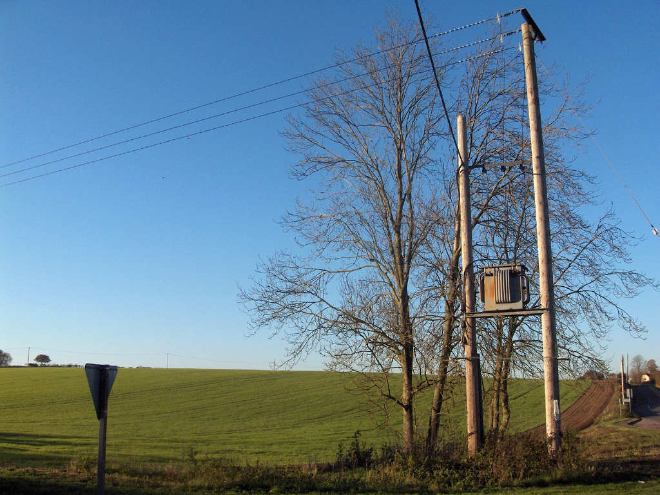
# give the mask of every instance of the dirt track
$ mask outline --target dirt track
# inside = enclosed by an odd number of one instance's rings
[[[611,399],[614,392],[614,386],[611,381],[601,380],[593,381],[589,388],[581,397],[562,413],[561,418],[562,431],[579,431],[591,425],[607,406]],[[544,435],[545,431],[545,425],[541,425],[525,432],[532,435]]]

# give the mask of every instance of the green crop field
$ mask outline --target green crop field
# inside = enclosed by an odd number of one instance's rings
[[[355,375],[322,372],[156,369],[120,369],[109,399],[107,463],[165,463],[179,460],[194,450],[197,456],[224,456],[239,461],[279,464],[329,461],[334,459],[340,441],[347,443],[356,430],[360,430],[364,441],[375,446],[396,440],[400,422],[398,411],[394,411],[391,430],[376,428],[367,400],[354,386]],[[97,456],[98,426],[84,370],[79,368],[2,368],[0,372],[0,459],[1,465],[46,466],[65,466],[73,457]],[[523,430],[544,422],[542,381],[514,380],[511,386],[512,430]],[[452,398],[447,401],[444,421],[445,435],[461,437],[464,430],[464,400],[462,388],[457,387]],[[562,382],[562,405],[565,409],[588,387],[589,382]],[[425,429],[430,398],[428,393],[418,398],[419,429]]]

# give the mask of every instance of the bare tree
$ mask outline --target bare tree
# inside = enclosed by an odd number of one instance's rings
[[[630,381],[633,383],[641,383],[641,376],[645,371],[647,367],[647,363],[643,356],[639,355],[635,355],[631,360],[630,367]]]
[[[290,344],[288,363],[293,363],[311,350],[320,350],[329,360],[330,369],[356,371],[362,376],[364,388],[375,393],[388,416],[391,404],[403,411],[403,448],[412,449],[414,437],[414,398],[421,389],[433,386],[426,447],[434,449],[439,437],[442,403],[447,400],[450,374],[461,367],[453,359],[461,345],[461,275],[455,156],[442,156],[436,149],[443,130],[434,87],[416,30],[393,21],[376,35],[376,56],[360,45],[352,55],[339,55],[337,77],[315,81],[303,115],[289,117],[285,136],[300,159],[290,170],[294,178],[314,182],[313,198],[286,215],[281,224],[296,235],[301,254],[279,252],[259,265],[251,286],[240,290],[239,298],[249,312],[252,331],[267,329],[284,335]],[[620,304],[621,295],[633,295],[654,282],[638,272],[620,267],[629,260],[625,247],[633,238],[620,228],[613,213],[607,210],[594,225],[583,218],[580,207],[597,204],[592,177],[573,167],[566,146],[579,143],[587,135],[572,123],[571,111],[586,112],[577,92],[566,95],[541,80],[541,96],[556,104],[550,112],[544,110],[544,134],[553,239],[559,339],[563,349],[578,367],[599,367],[598,346],[615,317],[632,334],[645,330]],[[522,60],[501,51],[499,36],[493,36],[468,62],[457,94],[456,109],[465,115],[468,125],[468,163],[475,171],[494,162],[529,162],[530,156]],[[525,263],[531,271],[532,288],[536,287],[537,259],[532,181],[529,169],[507,166],[502,170],[472,174],[472,216],[477,264]],[[542,368],[539,319],[515,317],[481,323],[479,340],[485,368],[493,375],[490,430],[505,431],[509,423],[508,382],[512,372],[535,374]],[[441,76],[452,61],[439,63]]]
[[[576,114],[583,117],[590,109],[581,99],[582,86],[557,88],[553,78],[545,74],[539,88],[545,106],[543,126],[552,234],[558,338],[561,354],[571,359],[571,372],[576,376],[591,368],[602,370],[607,368],[600,356],[613,321],[633,335],[643,335],[645,327],[626,311],[623,302],[648,287],[658,288],[656,282],[631,268],[627,247],[636,242],[635,237],[622,229],[613,211],[606,208],[596,222],[586,221],[583,207],[601,207],[595,188],[595,178],[574,167],[570,151],[589,135],[575,123]],[[524,75],[521,59],[497,50],[498,39],[480,49],[480,53],[467,65],[458,95],[457,110],[465,115],[468,126],[468,163],[472,169],[471,194],[476,263],[480,265],[522,263],[530,269],[532,291],[537,294],[537,260],[533,185],[530,167],[510,166],[485,168],[492,163],[531,162]],[[539,318],[508,317],[480,321],[480,349],[485,369],[493,378],[490,399],[490,428],[492,433],[502,433],[508,426],[510,415],[508,404],[508,381],[512,370],[538,377],[542,369],[541,330]],[[436,352],[438,371],[430,419],[428,443],[433,446],[436,441],[449,357],[456,345],[458,335],[460,286],[458,227],[455,222],[445,222],[455,226],[453,231],[431,237],[438,243],[430,248],[431,272],[441,279],[435,286],[443,288],[436,293],[445,298],[443,318],[444,325]],[[446,196],[446,203],[453,206],[457,202],[450,192],[457,188],[453,185]],[[445,182],[454,185],[453,177],[446,173]]]
[[[351,56],[340,54],[337,79],[317,81],[312,88],[304,115],[288,117],[289,126],[284,134],[301,159],[291,170],[296,179],[314,179],[318,185],[312,203],[299,205],[283,219],[283,226],[296,234],[303,256],[280,252],[260,265],[252,286],[240,291],[239,297],[249,310],[253,330],[268,328],[285,333],[290,345],[290,358],[294,360],[316,348],[329,357],[331,369],[358,371],[371,389],[403,411],[403,449],[412,449],[414,432],[414,395],[427,385],[415,354],[429,321],[423,313],[423,292],[413,283],[422,271],[420,256],[429,235],[438,227],[440,217],[436,213],[437,194],[433,185],[438,165],[432,154],[441,129],[435,89],[429,74],[426,55],[418,43],[418,31],[392,20],[386,30],[376,32],[377,56],[371,56],[366,48],[359,45]],[[393,372],[402,378],[397,391],[390,379]]]
[[[583,116],[589,109],[581,100],[580,88],[557,88],[547,73],[539,90],[546,104],[543,127],[551,225],[558,339],[560,354],[570,358],[571,370],[576,377],[591,368],[602,370],[607,368],[600,356],[609,330],[614,322],[633,335],[644,334],[644,326],[625,310],[622,302],[648,287],[658,288],[653,280],[629,267],[630,258],[626,247],[636,242],[635,237],[622,229],[612,210],[606,208],[597,222],[586,221],[583,208],[601,206],[595,188],[595,178],[574,167],[568,152],[571,144],[579,144],[588,135],[573,123],[576,114]],[[464,91],[472,146],[469,151],[471,165],[479,167],[491,162],[530,162],[530,150],[525,111],[526,105],[522,72],[510,63],[516,59],[482,58],[467,77]],[[502,171],[495,169],[473,179],[474,203],[481,213],[474,235],[476,256],[484,264],[524,263],[530,270],[532,292],[537,294],[537,276],[536,231],[532,180],[529,169],[507,166]],[[541,330],[538,318],[512,317],[493,321],[481,320],[480,342],[485,367],[493,376],[490,406],[490,426],[492,434],[506,429],[509,419],[507,382],[513,363],[518,371],[538,377],[542,369]],[[538,306],[538,299],[533,297],[532,306]]]

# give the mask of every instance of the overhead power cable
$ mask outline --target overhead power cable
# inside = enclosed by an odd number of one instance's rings
[[[195,356],[188,356],[171,353],[167,353],[171,356],[192,360],[197,361],[204,361],[216,363],[242,364],[253,365],[258,364],[253,362],[239,361],[228,360],[208,358],[201,357]]]
[[[0,179],[6,177],[32,170],[86,155],[143,139],[200,123],[278,101],[308,93],[310,89],[305,89],[240,107],[216,114],[159,130],[138,136],[80,152],[48,161],[43,163],[27,167],[0,175]],[[475,41],[441,51],[434,55],[445,55],[460,50],[506,37],[521,32],[517,29],[488,38]],[[316,86],[314,89],[320,89],[325,88],[370,75],[366,72]],[[386,66],[378,69],[378,72],[386,70],[392,66]],[[7,165],[0,168],[8,167]]]
[[[290,110],[303,105],[299,104],[288,107],[257,115],[199,131],[165,140],[114,154],[74,165],[47,172],[8,183],[0,185],[1,188],[25,182],[55,174],[115,158],[169,143],[196,136],[238,124],[243,123]]]
[[[241,361],[221,360],[217,359],[205,358],[197,356],[188,356],[172,353],[161,352],[159,353],[132,353],[116,352],[112,353],[108,352],[96,352],[80,351],[62,350],[56,349],[35,347],[31,346],[31,349],[52,353],[58,353],[79,355],[102,356],[163,356],[167,355],[182,358],[194,360],[200,360],[221,363],[244,364],[256,364],[251,362]],[[23,347],[12,348],[13,350],[18,349],[24,349],[27,347],[23,346]]]
[[[367,54],[321,68],[296,75],[221,98],[136,124],[132,125],[55,149],[2,165],[0,169],[19,164],[102,139],[124,132],[142,127],[204,108],[271,88],[333,69],[343,65],[352,63],[367,57],[372,57],[423,41],[419,39],[396,46]],[[430,38],[436,38],[477,26],[490,21],[503,18],[521,11],[523,9],[516,9],[504,14],[500,14],[434,34]]]
[[[559,85],[550,71],[545,66],[537,54],[537,59],[547,75],[553,82],[557,90],[561,92],[565,100],[573,111],[575,116],[594,143],[601,154],[622,185],[645,219],[650,226],[654,235],[660,238],[658,228],[656,228],[620,174],[594,135],[589,129],[564,91]]]
[[[96,355],[103,356],[159,356],[165,353],[102,353],[96,352],[76,351],[58,350],[60,349],[43,348],[31,346],[31,349],[34,350],[44,351],[52,353],[57,352],[57,353],[74,354]],[[21,348],[24,349],[25,347]]]
[[[189,138],[207,133],[280,113],[286,112],[306,105],[310,102],[303,102],[242,119],[183,135],[113,154],[55,170],[32,176],[4,184],[0,184],[0,188],[6,187],[48,176],[63,172],[126,155]],[[503,49],[493,50],[474,56],[465,58],[448,64],[448,66],[456,65],[480,58],[486,56],[499,53],[515,48],[501,48]],[[314,102],[318,102],[360,90],[363,88],[358,88],[334,94],[328,97],[314,100]],[[0,176],[3,177],[16,173],[33,169],[47,164],[42,164],[37,166],[29,167],[20,171],[14,172]],[[421,70],[412,75],[417,75],[428,72],[428,70]],[[375,83],[366,87],[372,87],[378,85]]]
[[[443,95],[433,57],[423,21],[423,19],[419,5],[418,0],[414,0],[417,11],[421,29],[426,46],[433,73],[446,118],[447,120],[448,128],[457,151],[460,154],[455,134],[453,130],[453,126],[450,120],[447,107]]]

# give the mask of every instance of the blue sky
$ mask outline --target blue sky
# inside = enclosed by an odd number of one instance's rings
[[[259,259],[293,243],[275,222],[308,187],[287,178],[286,170],[294,159],[279,133],[284,127],[283,113],[0,189],[0,347],[13,355],[15,365],[43,351],[58,363],[108,362],[124,366],[165,366],[178,367],[264,368],[285,356],[283,341],[264,334],[246,339],[246,316],[236,304],[237,285],[247,285]],[[133,2],[1,0],[0,5],[0,166],[331,64],[335,48],[349,49],[358,42],[371,43],[373,28],[383,23],[392,8],[407,19],[416,20],[414,1],[149,1]],[[655,225],[660,224],[660,203],[657,198],[657,144],[660,98],[657,92],[660,6],[656,0],[641,0],[631,8],[618,1],[539,1],[522,4],[508,1],[422,2],[422,13],[445,30],[525,6],[548,38],[539,54],[544,64],[561,63],[574,82],[591,75],[586,96],[596,106],[587,124],[598,131],[597,138]],[[594,145],[589,142],[575,164],[599,176],[605,204],[612,204],[627,228],[645,237],[632,251],[635,268],[660,280],[660,243]],[[0,175],[154,130],[207,116],[304,88],[303,79],[80,147],[0,169]],[[660,359],[656,310],[660,294],[649,291],[625,305],[649,327],[647,340],[633,340],[614,327],[607,357],[627,353]],[[296,103],[288,100],[154,137],[150,143]],[[129,145],[0,178],[2,184],[128,149]],[[297,369],[322,369],[323,363],[313,355]],[[479,28],[463,36],[481,36]],[[522,20],[516,17],[509,25],[518,27]]]

